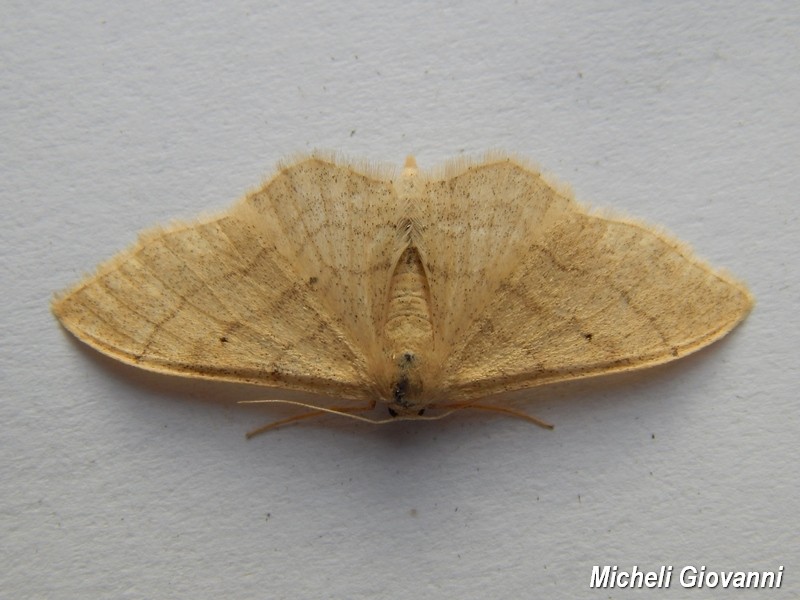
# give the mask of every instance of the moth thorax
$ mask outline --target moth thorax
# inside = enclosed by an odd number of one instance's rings
[[[433,341],[433,330],[431,320],[429,286],[419,254],[415,247],[410,246],[403,252],[392,277],[385,328],[386,337],[389,342],[391,352],[395,357],[408,353],[416,355],[430,351]]]

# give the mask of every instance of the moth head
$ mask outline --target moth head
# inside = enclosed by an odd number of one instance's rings
[[[419,372],[419,367],[416,355],[412,352],[404,352],[397,359],[397,367],[387,399],[387,405],[390,415],[394,417],[412,417],[422,415],[428,403],[422,398],[423,387]]]

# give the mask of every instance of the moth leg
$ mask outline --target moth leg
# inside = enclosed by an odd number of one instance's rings
[[[466,404],[462,404],[444,405],[440,408],[449,409],[469,409],[482,410],[490,412],[494,412],[518,418],[534,424],[540,427],[551,430],[555,428],[553,425],[536,417],[517,410],[489,404],[471,403]]]
[[[267,424],[246,433],[246,438],[250,439],[255,436],[291,423],[311,418],[319,417],[328,414],[335,414],[348,417],[352,416],[354,413],[367,412],[375,408],[377,402],[373,400],[364,406],[351,406],[326,408],[325,410],[313,410]]]

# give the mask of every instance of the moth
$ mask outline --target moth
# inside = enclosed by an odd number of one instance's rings
[[[500,392],[657,365],[687,355],[724,336],[746,316],[754,301],[744,284],[695,257],[687,246],[642,223],[591,213],[534,169],[507,156],[493,156],[480,163],[457,161],[431,173],[420,172],[412,156],[400,172],[347,162],[319,153],[283,165],[272,178],[219,216],[145,232],[133,246],[100,265],[96,272],[53,300],[52,310],[65,328],[86,344],[125,363],[161,373],[303,390],[332,397],[331,403],[308,404],[278,399],[310,410],[250,433],[329,412],[375,422],[439,417],[466,408],[504,412],[550,427],[535,417],[486,400]],[[362,415],[380,403],[391,417],[373,420]]]

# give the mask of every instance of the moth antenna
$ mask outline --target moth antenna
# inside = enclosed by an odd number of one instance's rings
[[[323,413],[319,412],[308,412],[270,423],[250,431],[245,434],[247,439],[251,439],[251,438],[271,430],[279,428],[287,424],[309,418],[322,416]]]
[[[284,426],[293,422],[321,416],[325,414],[331,414],[345,417],[375,425],[379,425],[408,420],[418,421],[425,420],[429,421],[438,420],[452,414],[455,409],[449,410],[440,414],[429,416],[392,417],[385,419],[372,419],[355,414],[355,412],[364,412],[374,409],[377,401],[371,401],[368,405],[359,407],[345,407],[329,408],[296,401],[280,399],[265,399],[263,400],[249,400],[239,401],[238,404],[287,404],[311,409],[311,411],[273,422],[246,433],[248,439],[265,432]]]
[[[311,412],[301,414],[268,424],[255,430],[249,432],[245,435],[249,439],[259,434],[295,421],[321,416],[327,413],[346,417],[370,423],[378,422],[352,413],[372,410],[375,406],[377,402],[371,401],[367,406],[353,407],[343,407],[329,408],[296,401],[281,399],[264,399],[262,400],[253,400],[239,401],[238,404],[285,404],[307,408],[311,409]]]
[[[451,410],[444,414],[449,414],[458,409],[469,409],[482,410],[490,412],[495,412],[521,419],[534,424],[540,427],[550,430],[554,430],[554,425],[551,424],[534,416],[512,409],[489,404],[469,403],[446,405],[441,408],[450,408]]]

